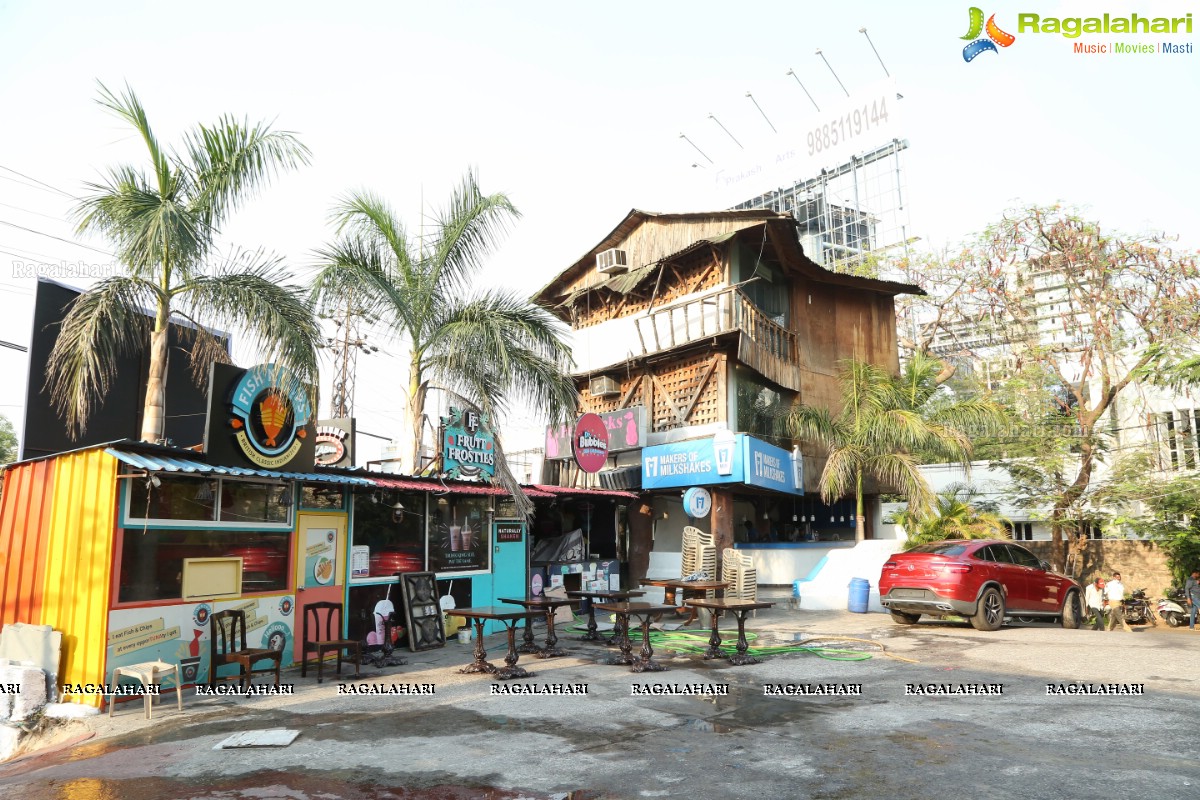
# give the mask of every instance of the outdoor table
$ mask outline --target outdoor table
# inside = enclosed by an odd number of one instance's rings
[[[740,599],[713,599],[701,598],[687,601],[691,606],[705,608],[711,610],[711,634],[708,648],[703,655],[704,659],[727,658],[733,667],[760,663],[760,660],[748,655],[748,644],[744,632],[745,617],[750,611],[772,607],[775,603]],[[725,611],[730,611],[736,616],[738,628],[738,637],[735,655],[728,655],[720,649],[721,640],[718,628],[720,615]]]
[[[537,648],[532,631],[532,618],[526,619],[525,632],[525,641],[519,652],[527,653],[531,652],[538,658],[542,659],[567,655],[567,651],[557,647],[557,638],[554,619],[557,608],[577,602],[575,599],[538,596],[522,598],[497,598],[502,602],[521,606],[528,610],[544,614],[547,625],[546,641],[542,648]]]
[[[458,672],[465,674],[485,673],[494,675],[501,680],[534,677],[535,674],[517,666],[518,656],[515,644],[515,625],[522,619],[526,620],[540,613],[510,606],[489,606],[446,610],[447,615],[462,617],[470,624],[474,623],[476,631],[474,654],[474,662]],[[485,660],[486,652],[483,643],[485,621],[490,619],[501,622],[507,628],[508,652],[505,657],[505,667],[499,669]]]
[[[596,591],[568,591],[567,595],[574,598],[611,601],[626,601],[633,597],[643,596],[646,592],[638,591],[594,590]],[[595,618],[595,602],[589,603],[587,633],[578,638],[582,641],[605,641],[597,632],[597,626]],[[620,640],[620,629],[615,627],[613,635],[605,644],[617,645]]]
[[[712,590],[722,595],[729,584],[725,581],[706,580],[700,581],[687,581],[680,579],[660,581],[660,584],[673,591],[671,600],[677,608],[686,606],[688,590],[703,593]],[[690,625],[697,617],[697,609],[691,608],[689,617],[683,624]]]
[[[615,614],[622,629],[622,638],[620,644],[620,655],[603,662],[615,665],[630,665],[633,672],[652,671],[666,671],[665,667],[652,660],[653,652],[649,639],[650,617],[673,610],[673,606],[662,604],[643,602],[620,602],[612,603],[596,604],[596,608],[602,611]],[[631,653],[632,645],[629,635],[629,616],[638,616],[641,620],[643,642],[640,657],[634,658]]]

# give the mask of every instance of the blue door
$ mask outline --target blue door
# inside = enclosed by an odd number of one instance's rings
[[[498,598],[505,597],[523,597],[527,595],[526,525],[521,522],[496,522],[493,526],[493,547],[490,603],[500,604]],[[489,633],[503,629],[502,624],[497,622],[489,622],[486,629]],[[484,605],[477,596],[474,602],[478,605]],[[476,587],[483,582],[478,580]]]

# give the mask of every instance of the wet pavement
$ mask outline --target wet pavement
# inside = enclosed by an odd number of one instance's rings
[[[760,644],[795,644],[795,637],[823,634],[863,640],[819,643],[844,651],[838,658],[873,653],[869,660],[833,660],[806,652],[771,656],[758,665],[739,667],[655,648],[669,672],[640,674],[594,663],[608,650],[560,638],[572,655],[550,660],[521,659],[538,677],[496,685],[588,685],[586,696],[493,694],[491,678],[456,673],[471,658],[469,644],[410,655],[409,666],[365,671],[357,686],[435,683],[433,696],[340,694],[337,681],[300,680],[298,670],[284,675],[297,686],[295,697],[186,698],[182,716],[166,703],[149,724],[134,707],[74,725],[97,735],[90,741],[0,767],[0,797],[44,800],[342,798],[510,798],[590,800],[651,797],[940,798],[1064,798],[1104,796],[1200,797],[1200,688],[1193,677],[1200,652],[1200,635],[1168,628],[1107,633],[1018,624],[984,634],[956,622],[895,626],[886,615],[795,611],[780,606],[748,621]],[[302,735],[287,748],[213,750],[229,733],[279,727],[299,729]],[[1047,685],[1071,682],[1142,685],[1143,694],[1049,696]],[[1002,686],[1002,695],[908,694],[909,686]],[[764,696],[764,684],[834,686],[834,695]],[[502,655],[499,637],[488,638],[489,656]],[[662,694],[663,687],[691,687],[695,694]]]

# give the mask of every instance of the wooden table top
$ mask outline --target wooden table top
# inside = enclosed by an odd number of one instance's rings
[[[474,607],[446,610],[445,613],[452,616],[457,616],[468,618],[504,620],[515,619],[522,619],[539,614],[520,607],[508,606],[488,606],[486,607]]]
[[[501,602],[513,604],[526,607],[550,607],[552,608],[577,602],[577,600],[570,598],[560,598],[537,596],[538,597],[515,598],[497,598]]]
[[[597,610],[620,614],[634,614],[665,613],[674,611],[675,606],[648,602],[621,602],[617,603],[598,603],[593,605]]]
[[[729,583],[725,581],[716,581],[712,580],[704,581],[685,581],[681,579],[662,582],[666,587],[680,589],[693,589],[703,591],[722,589],[728,588]]]
[[[621,600],[633,597],[645,596],[646,592],[637,590],[622,591],[616,590],[573,590],[567,592],[568,596],[582,598],[604,598]]]
[[[773,607],[775,603],[744,599],[714,599],[698,598],[684,601],[687,605],[712,609],[729,610],[753,610]]]

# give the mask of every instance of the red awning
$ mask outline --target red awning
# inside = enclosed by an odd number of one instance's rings
[[[508,496],[509,492],[502,487],[486,484],[447,482],[434,479],[408,478],[383,478],[372,475],[368,478],[375,486],[382,488],[409,491],[440,493],[451,493],[498,496]],[[538,498],[549,498],[557,495],[532,487],[522,487],[527,496]]]
[[[623,491],[583,488],[565,487],[550,485],[537,485],[533,487],[537,491],[547,493],[542,496],[562,496],[566,495],[589,496],[596,496],[634,500],[638,499],[638,494]]]

